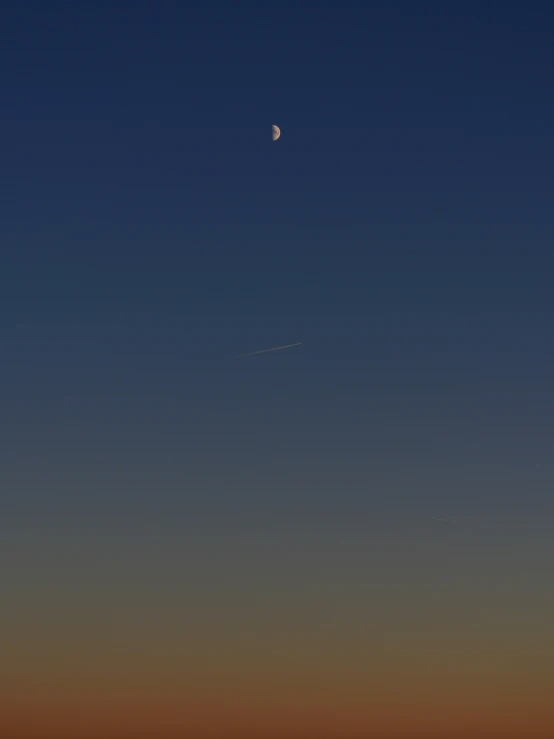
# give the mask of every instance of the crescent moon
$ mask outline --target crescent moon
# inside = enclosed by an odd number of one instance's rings
[[[272,140],[275,141],[280,137],[281,133],[281,132],[278,126],[274,125],[272,125]]]

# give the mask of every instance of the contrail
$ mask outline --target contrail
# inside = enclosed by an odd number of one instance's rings
[[[251,356],[260,354],[270,352],[276,351],[301,345],[303,342],[298,342],[289,345],[281,346],[273,348],[261,350],[240,355],[236,358]]]

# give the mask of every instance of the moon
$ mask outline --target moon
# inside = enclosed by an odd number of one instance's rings
[[[272,125],[272,140],[275,141],[280,137],[281,133],[281,132],[278,126],[274,125]]]

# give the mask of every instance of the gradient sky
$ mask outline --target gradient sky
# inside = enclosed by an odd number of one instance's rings
[[[487,2],[213,4],[114,2],[21,2],[3,10],[0,17],[1,164],[0,235],[0,735],[16,739],[236,739],[547,739],[554,734],[551,688],[554,683],[554,346],[554,237],[552,168],[554,159],[554,12],[542,5]],[[239,354],[297,342],[301,347],[237,360]],[[282,137],[271,142],[271,124],[281,127]]]

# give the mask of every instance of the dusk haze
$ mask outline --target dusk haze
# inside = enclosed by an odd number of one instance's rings
[[[0,739],[552,739],[554,735],[554,6],[490,2],[222,3],[20,0],[0,12],[1,171],[0,228]]]

